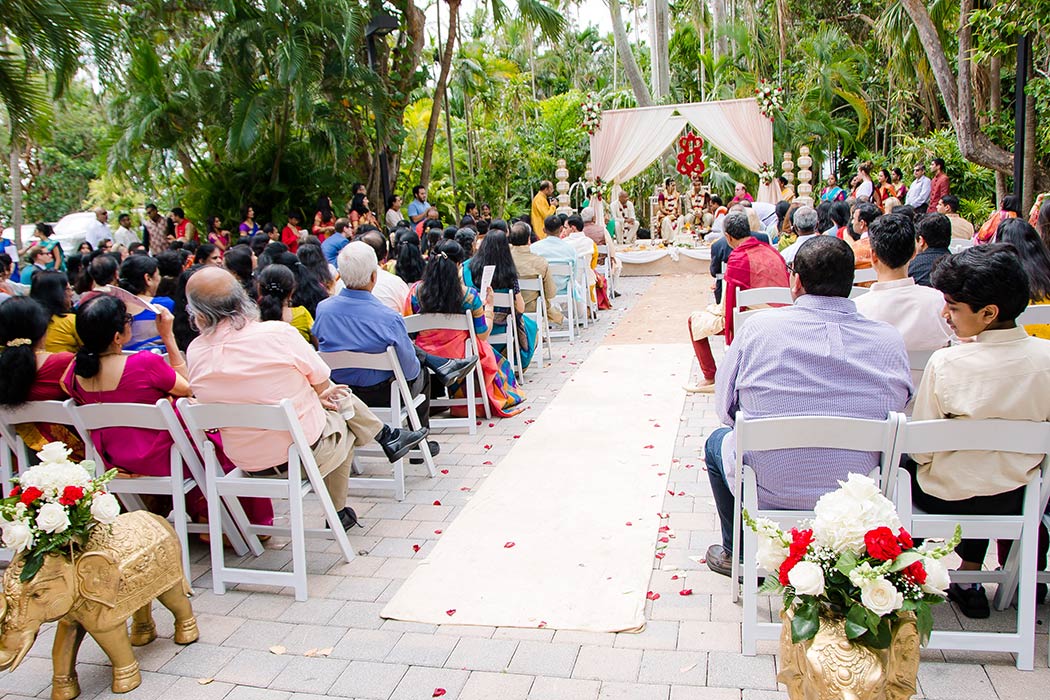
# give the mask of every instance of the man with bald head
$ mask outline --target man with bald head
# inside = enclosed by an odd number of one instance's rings
[[[275,405],[285,398],[291,399],[343,528],[348,529],[358,522],[354,511],[346,506],[348,479],[354,447],[377,441],[391,462],[397,461],[426,437],[428,430],[408,431],[383,425],[363,402],[341,385],[331,383],[329,368],[293,326],[280,321],[259,321],[258,310],[235,277],[224,269],[211,267],[198,270],[187,283],[188,313],[202,334],[189,345],[187,359],[190,385],[197,400],[203,403]],[[222,429],[224,453],[250,476],[285,476],[290,435],[248,428]]]

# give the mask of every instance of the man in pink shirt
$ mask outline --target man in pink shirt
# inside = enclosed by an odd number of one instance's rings
[[[190,385],[198,402],[273,405],[286,398],[292,402],[343,527],[348,529],[357,523],[356,513],[346,505],[349,473],[354,447],[377,441],[390,461],[395,462],[423,440],[429,430],[411,431],[385,426],[347,387],[330,382],[330,369],[293,326],[280,321],[259,322],[257,309],[234,276],[222,268],[205,268],[195,273],[187,284],[188,312],[202,333],[188,348],[187,359]],[[221,430],[225,454],[246,473],[255,476],[283,476],[287,469],[287,453],[292,441],[290,433],[245,428]]]

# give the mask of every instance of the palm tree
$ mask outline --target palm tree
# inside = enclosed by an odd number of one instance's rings
[[[641,71],[631,49],[622,18],[620,0],[608,0],[616,46],[617,54],[622,64],[638,106],[643,107],[651,106],[653,101]]]

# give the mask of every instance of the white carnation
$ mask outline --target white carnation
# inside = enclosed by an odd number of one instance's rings
[[[888,527],[895,532],[902,526],[892,502],[885,498],[871,479],[863,475],[851,473],[846,482],[839,482],[840,488],[821,497],[814,508],[815,517],[813,525],[815,545],[831,548],[836,554],[846,551],[864,551],[864,536],[868,531],[883,526]]]
[[[2,542],[4,546],[14,550],[17,553],[21,552],[33,545],[33,534],[31,529],[26,522],[19,520],[13,521],[5,521],[0,524],[3,530]]]
[[[120,506],[118,501],[112,494],[106,493],[95,494],[93,499],[90,511],[93,518],[102,524],[110,524],[114,522],[120,513]]]
[[[62,493],[66,486],[75,486],[86,488],[92,484],[92,474],[80,465],[68,462],[62,463],[44,463],[33,467],[19,476],[19,480],[23,490],[29,487],[35,487],[41,490],[46,497],[54,497]],[[49,446],[54,445],[62,443],[49,443]]]
[[[947,569],[940,559],[936,559],[929,557],[925,557],[922,561],[927,574],[926,582],[921,586],[924,592],[942,596],[946,596],[946,591],[950,583],[950,577]]]
[[[43,532],[57,534],[63,532],[69,527],[70,523],[68,516],[64,507],[56,503],[45,503],[39,510],[36,517],[36,527]]]
[[[871,581],[867,581],[861,588],[861,602],[865,607],[881,617],[901,608],[904,602],[903,594],[897,591],[893,584],[881,576]]]
[[[799,595],[821,595],[825,588],[825,578],[821,566],[815,563],[803,561],[796,564],[788,574],[789,582]]]
[[[49,442],[37,454],[42,464],[54,464],[67,462],[71,451],[63,442]]]

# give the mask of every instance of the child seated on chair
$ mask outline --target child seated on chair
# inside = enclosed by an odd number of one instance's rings
[[[967,249],[939,260],[931,275],[932,285],[945,296],[944,315],[957,338],[975,338],[970,342],[938,350],[932,355],[916,396],[912,420],[953,419],[994,419],[1050,421],[1050,342],[1028,336],[1014,321],[1029,303],[1028,279],[1013,247],[1000,243]],[[1004,515],[1021,513],[1024,488],[1038,470],[1044,455],[997,452],[956,451],[909,455],[906,466],[912,474],[914,504],[930,513]],[[980,584],[964,585],[952,583],[948,595],[968,618],[988,618],[989,603]],[[956,550],[962,560],[960,570],[980,570],[987,551],[988,540],[964,540]],[[1040,570],[1046,565],[1047,531],[1041,525],[1038,561]],[[1046,588],[1042,585],[1037,595],[1045,598]]]

